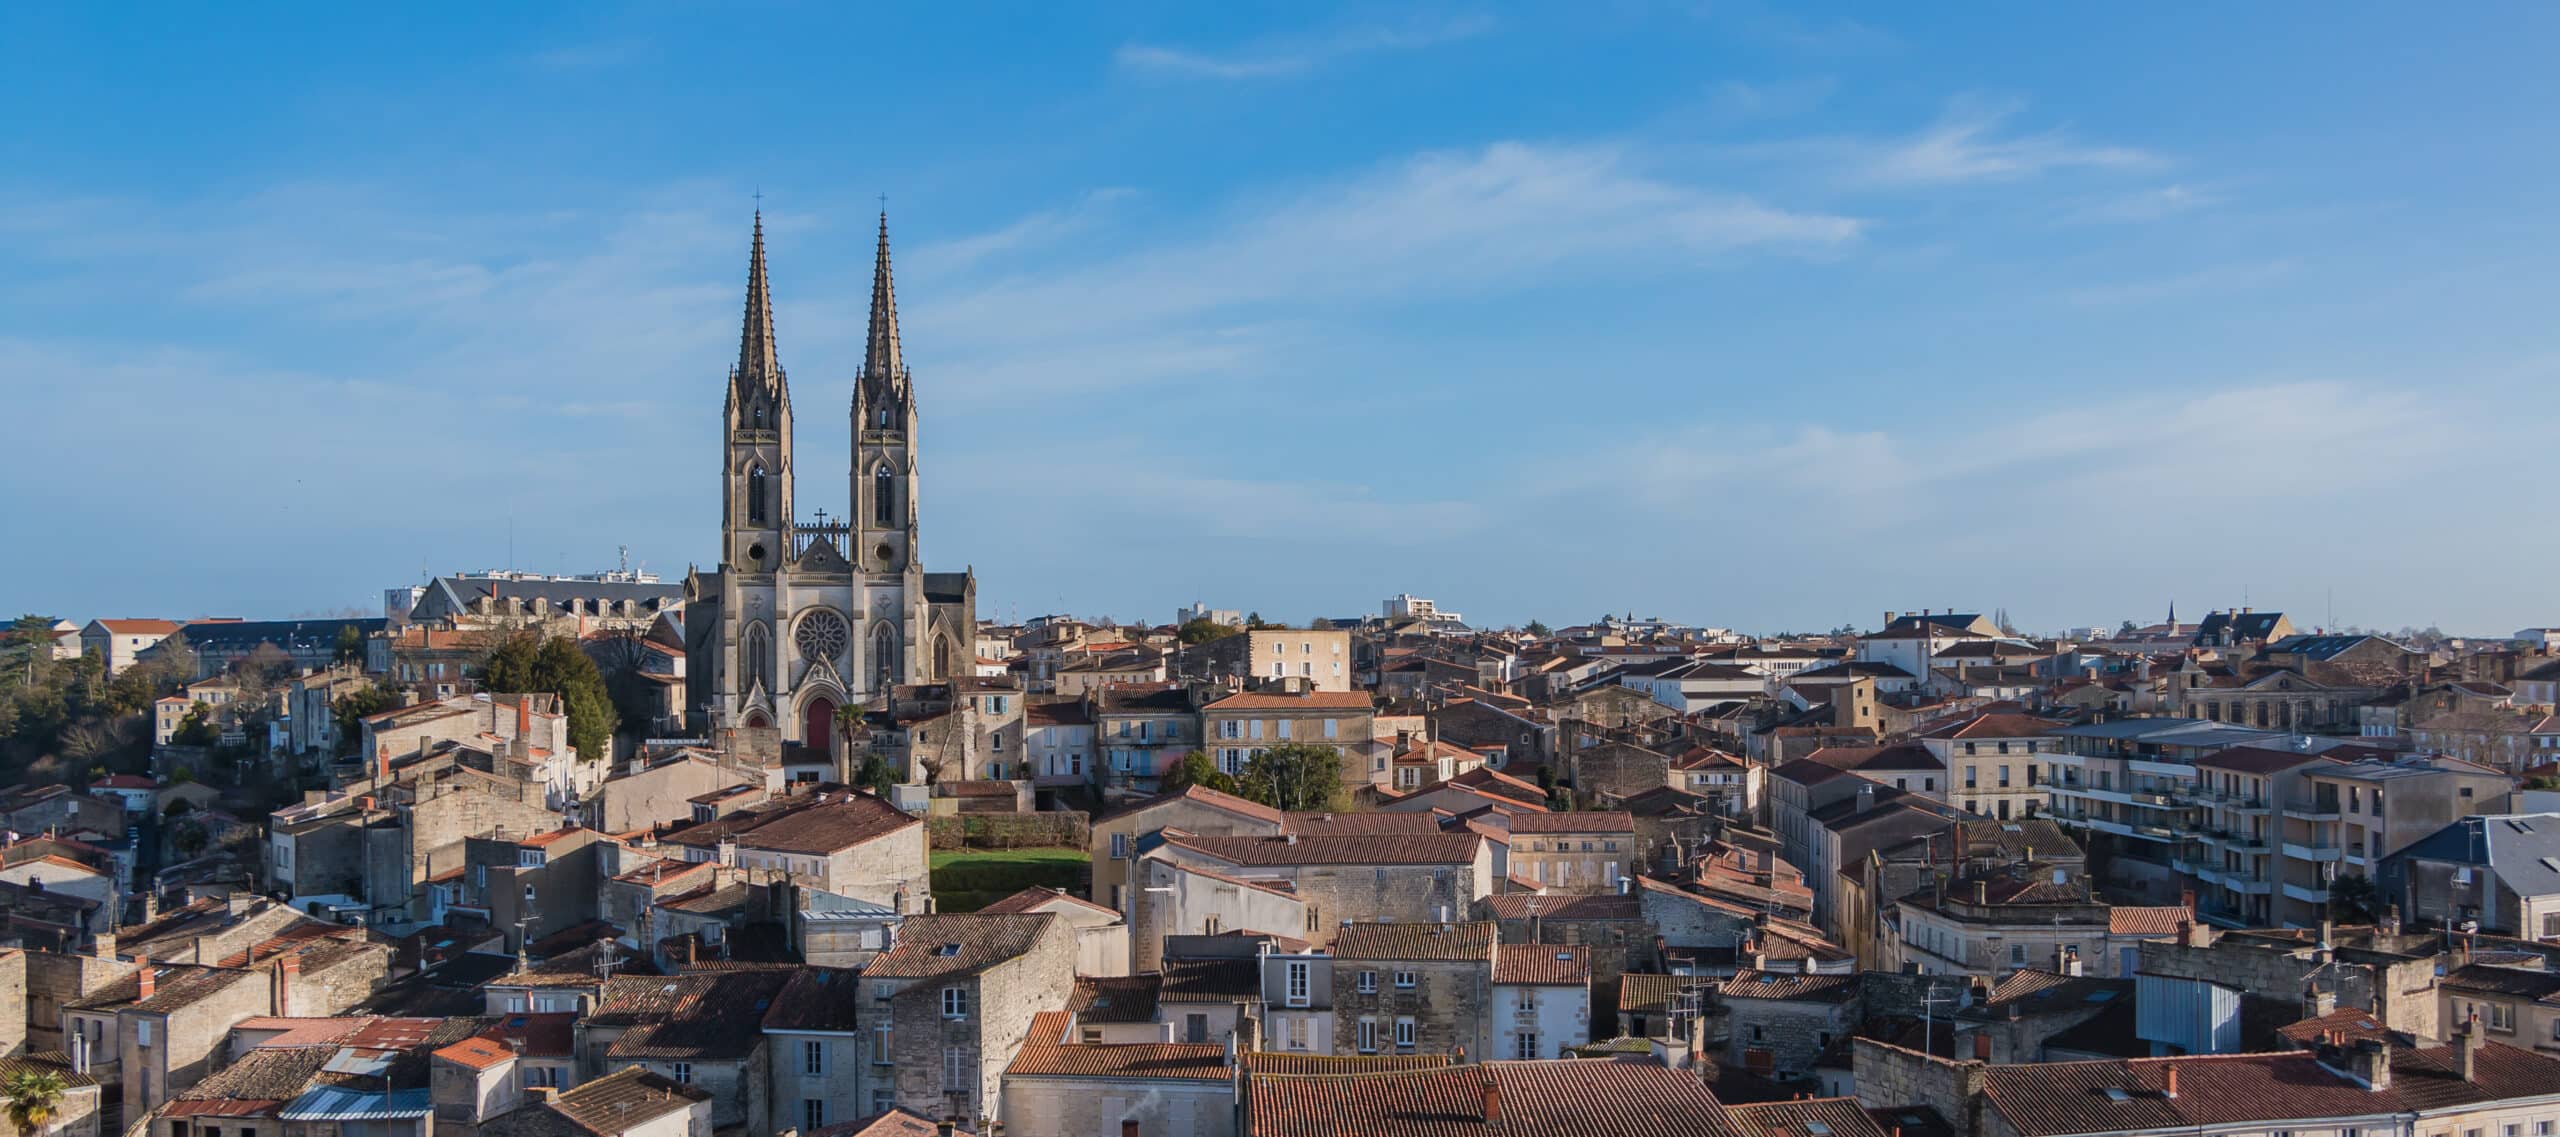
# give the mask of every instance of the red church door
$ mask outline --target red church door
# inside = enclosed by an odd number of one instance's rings
[[[823,698],[816,698],[806,706],[804,729],[804,745],[822,752],[831,752],[833,722],[837,708],[833,701]]]

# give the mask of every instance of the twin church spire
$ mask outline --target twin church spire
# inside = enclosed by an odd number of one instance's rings
[[[787,384],[778,354],[760,208],[755,215],[739,357],[733,377],[733,396],[749,396],[761,392],[779,400],[787,399]],[[864,361],[858,377],[866,384],[893,390],[903,387],[907,376],[902,357],[885,210],[880,214],[872,295]]]

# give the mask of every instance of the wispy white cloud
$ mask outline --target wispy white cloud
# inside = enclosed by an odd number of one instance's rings
[[[2269,286],[2293,274],[2297,266],[2290,260],[2269,260],[2213,266],[2157,278],[2115,282],[2075,288],[2066,294],[2070,303],[2084,307],[2108,307],[2149,303],[2191,295],[2240,291]]]
[[[2147,223],[2211,208],[2222,203],[2223,195],[2211,189],[2187,184],[2172,184],[2101,197],[2067,210],[2064,220],[2085,223]]]
[[[1869,180],[1891,184],[1928,185],[2025,179],[2060,170],[2083,168],[2124,170],[2155,167],[2163,162],[2160,157],[2138,148],[2082,142],[2060,127],[2020,134],[2005,129],[2020,107],[1967,99],[1956,102],[1939,120],[1916,134],[1869,148],[1859,173]]]
[[[1182,79],[1253,80],[1304,75],[1340,59],[1361,55],[1426,48],[1483,35],[1495,26],[1489,16],[1470,15],[1401,25],[1370,25],[1347,27],[1326,33],[1268,41],[1227,50],[1209,50],[1140,43],[1123,44],[1114,54],[1115,64],[1124,71]]]
[[[589,71],[622,66],[645,60],[649,53],[649,46],[645,41],[634,39],[618,39],[562,46],[535,52],[522,57],[522,63],[530,69],[559,72]]]
[[[1852,216],[1787,209],[1650,170],[1634,148],[1602,144],[1513,143],[1470,151],[1425,153],[1346,178],[1303,185],[1238,204],[1201,230],[1095,259],[1071,259],[1050,273],[1028,268],[959,288],[914,319],[945,342],[971,345],[988,354],[962,364],[985,376],[1033,371],[1010,361],[1027,360],[1062,389],[1082,389],[1074,359],[1090,358],[1104,374],[1142,382],[1150,376],[1121,366],[1130,353],[1178,358],[1243,351],[1278,323],[1346,307],[1488,294],[1605,274],[1702,264],[1749,250],[1825,255],[1856,243],[1865,224]]]

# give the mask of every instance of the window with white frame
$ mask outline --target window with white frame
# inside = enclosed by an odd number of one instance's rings
[[[1371,1018],[1363,1018],[1358,1021],[1356,1032],[1356,1040],[1357,1050],[1361,1053],[1375,1053],[1377,1049],[1377,1022]]]
[[[803,1063],[803,1074],[810,1076],[824,1076],[826,1072],[826,1052],[825,1043],[821,1040],[804,1040],[802,1049]]]
[[[1395,1045],[1400,1050],[1412,1050],[1416,1043],[1416,1020],[1410,1016],[1399,1016],[1395,1022]]]
[[[1399,970],[1394,972],[1393,982],[1396,987],[1402,989],[1410,989],[1417,986],[1417,977],[1415,972],[1408,970]]]
[[[941,1005],[943,1017],[947,1019],[960,1019],[968,1016],[969,992],[965,987],[954,986],[941,989]]]
[[[1288,961],[1285,965],[1285,1000],[1289,1006],[1307,1006],[1311,1000],[1311,964],[1305,961]]]
[[[690,1085],[692,1080],[692,1068],[689,1062],[674,1062],[671,1068],[671,1079],[681,1085]]]
[[[1376,972],[1368,970],[1363,970],[1357,973],[1356,988],[1360,993],[1369,994],[1375,993],[1378,989]]]
[[[966,1091],[970,1089],[971,1066],[968,1048],[957,1046],[945,1047],[944,1055],[943,1086],[946,1092]]]

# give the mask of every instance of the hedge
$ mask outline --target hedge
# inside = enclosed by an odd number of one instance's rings
[[[1083,812],[1051,811],[1027,814],[975,814],[926,818],[932,849],[1002,849],[1039,847],[1088,848],[1090,844],[1090,818]]]

